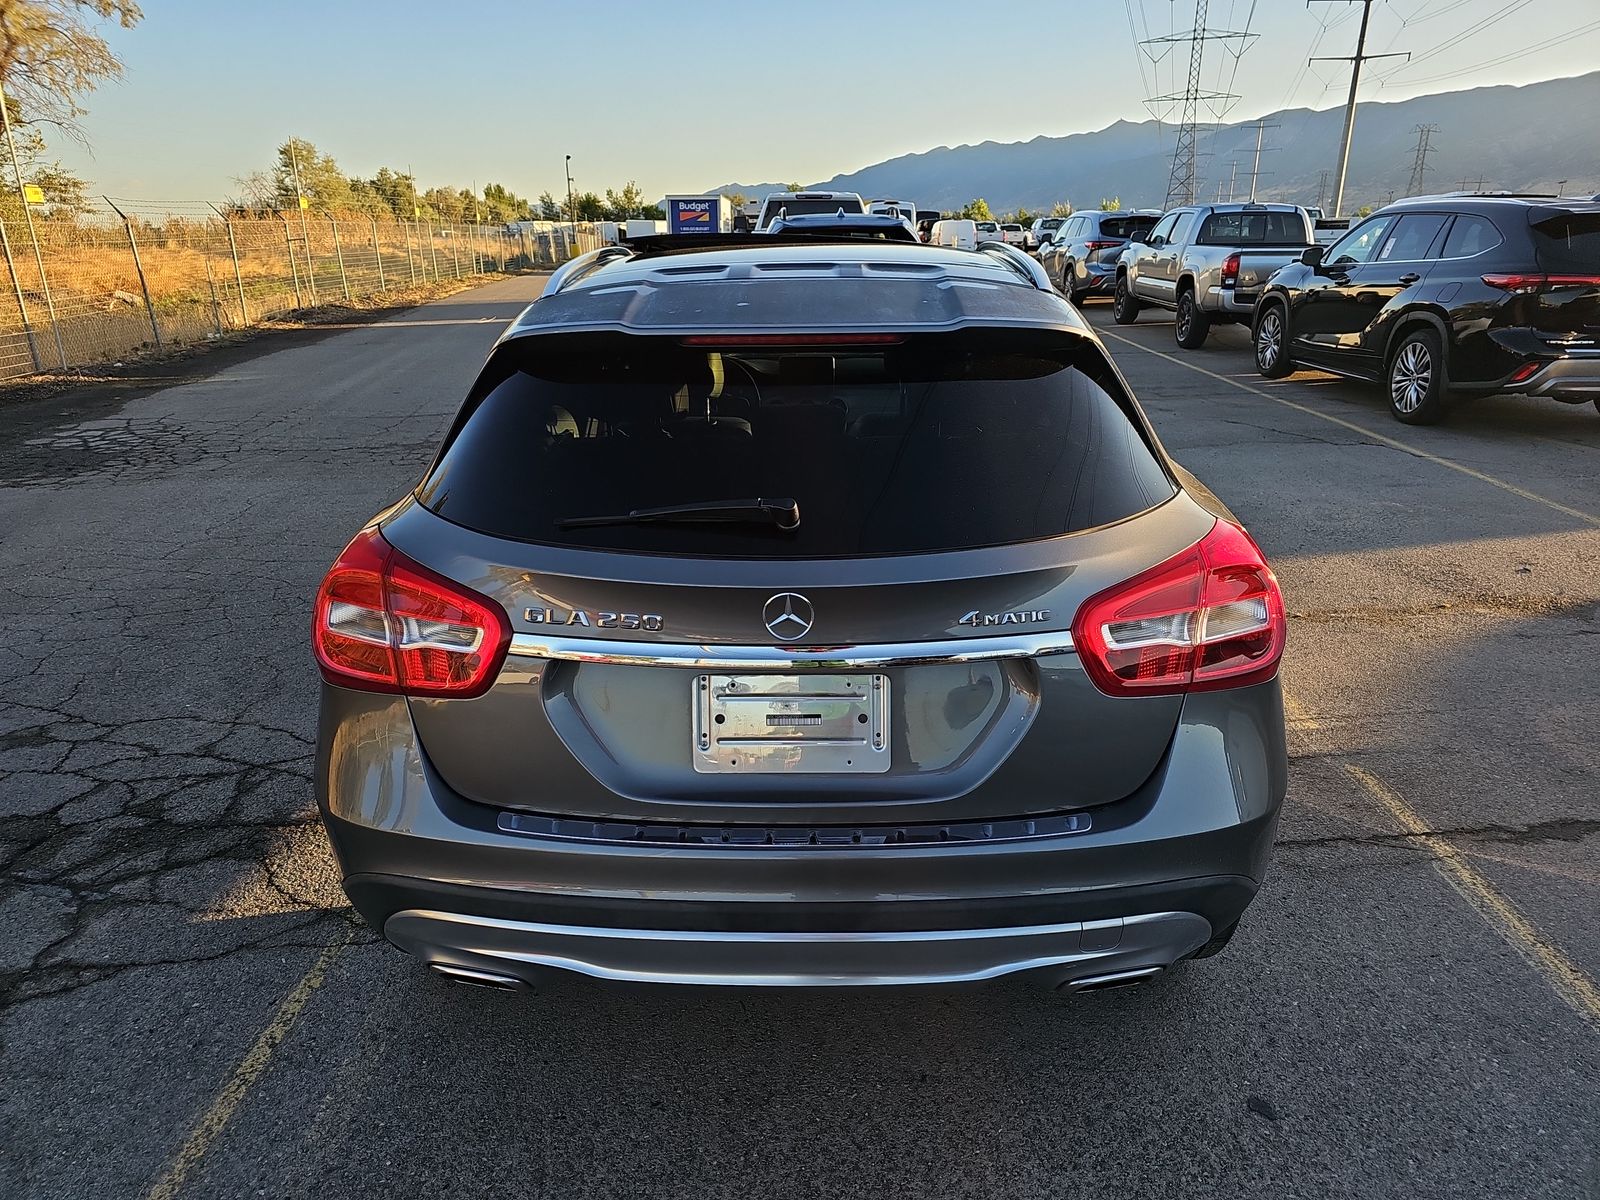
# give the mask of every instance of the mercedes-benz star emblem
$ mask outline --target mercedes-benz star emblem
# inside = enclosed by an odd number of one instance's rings
[[[763,620],[766,628],[776,638],[783,641],[793,641],[806,635],[812,628],[814,621],[814,611],[811,602],[803,595],[791,592],[774,594],[766,602],[763,609]]]

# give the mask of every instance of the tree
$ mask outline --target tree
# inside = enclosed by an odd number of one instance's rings
[[[1066,218],[1072,215],[1074,210],[1072,205],[1068,202],[1062,201],[1058,201],[1053,204],[1050,211],[1050,216],[1057,218]]]
[[[605,200],[605,219],[620,221],[641,217],[646,207],[644,194],[636,181],[629,180],[620,193],[607,188]]]
[[[1019,207],[1013,215],[1012,220],[1019,224],[1026,226],[1031,225],[1035,219],[1041,215],[1033,212],[1023,207]]]
[[[985,199],[977,198],[969,202],[960,212],[960,217],[977,221],[991,221],[995,219],[991,210]]]
[[[1107,212],[1119,211],[1121,207],[1120,195],[1107,198],[1102,197],[1099,206],[1100,211]]]
[[[1371,203],[1360,207],[1356,210],[1354,216],[1356,220],[1364,220],[1372,214],[1375,209]]]
[[[123,29],[132,28],[144,15],[137,5],[126,0],[0,0],[0,81],[27,124],[52,123],[75,137],[80,136],[76,119],[84,113],[79,100],[102,83],[122,77],[122,64],[91,22],[115,20]]]
[[[88,183],[57,162],[43,162],[47,147],[44,138],[36,128],[21,123],[17,103],[8,98],[18,162],[25,184],[39,187],[44,193],[45,214],[51,217],[71,217],[90,210]],[[0,216],[9,221],[22,220],[22,212],[15,186],[0,185]]]
[[[550,191],[546,190],[538,198],[539,215],[541,220],[548,221],[558,221],[563,219],[562,206],[555,198]]]
[[[276,165],[273,170],[275,206],[281,209],[297,209],[299,197],[304,197],[308,207],[324,212],[351,212],[359,209],[351,184],[331,155],[323,154],[308,140],[293,137],[278,148]]]
[[[573,204],[576,211],[576,220],[583,221],[596,221],[606,219],[606,203],[597,193],[591,192],[576,193],[573,198]]]

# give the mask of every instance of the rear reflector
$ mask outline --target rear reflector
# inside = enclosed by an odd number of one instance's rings
[[[391,547],[376,530],[364,530],[345,548],[325,578],[316,598],[312,645],[322,675],[330,684],[363,690],[421,696],[474,697],[487,690],[502,665],[511,636],[510,622],[500,605],[429,570]]]
[[[1085,601],[1073,621],[1073,641],[1088,674],[1100,690],[1111,695],[1173,694],[1242,686],[1268,680],[1276,673],[1286,639],[1286,620],[1279,584],[1252,539],[1240,527],[1220,519],[1204,539],[1172,558]]]
[[[1510,375],[1508,382],[1513,383],[1520,383],[1529,379],[1540,371],[1544,364],[1537,361],[1532,361],[1524,364]]]
[[[898,344],[905,340],[900,334],[839,333],[835,334],[752,334],[691,336],[680,339],[680,344],[687,346],[728,348],[772,346],[776,347],[851,346]]]

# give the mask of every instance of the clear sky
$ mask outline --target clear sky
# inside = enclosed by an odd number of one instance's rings
[[[906,152],[987,140],[1012,141],[1098,129],[1120,118],[1144,119],[1146,94],[1181,89],[1187,59],[1140,57],[1132,33],[1160,35],[1192,25],[1194,0],[1076,0],[901,4],[822,0],[670,0],[584,4],[338,0],[145,0],[145,21],[107,35],[126,66],[126,79],[88,97],[87,151],[55,136],[51,152],[108,194],[145,199],[211,199],[236,194],[233,178],[271,165],[275,146],[293,134],[309,139],[355,174],[412,166],[422,186],[499,182],[524,195],[564,191],[563,155],[571,153],[576,187],[600,191],[635,178],[650,197],[734,182],[817,181]],[[1368,63],[1361,98],[1376,101],[1495,83],[1526,83],[1600,68],[1600,0],[1376,0],[1367,51],[1412,50],[1414,59]],[[1237,63],[1221,44],[1208,47],[1205,75],[1210,88],[1239,94],[1225,117],[1237,121],[1287,106],[1329,107],[1344,101],[1348,64],[1304,64],[1308,54],[1352,54],[1361,5],[1290,0],[1210,0],[1210,27],[1258,32]]]

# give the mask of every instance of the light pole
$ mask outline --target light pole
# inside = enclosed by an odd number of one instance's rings
[[[573,197],[573,183],[570,169],[571,155],[565,155],[566,168],[566,178],[568,197],[568,212],[573,238],[576,239],[576,212]]]

